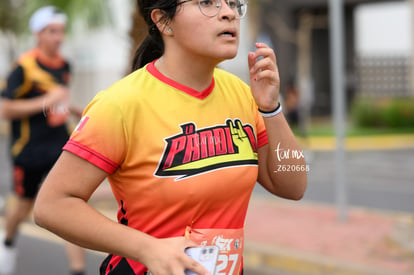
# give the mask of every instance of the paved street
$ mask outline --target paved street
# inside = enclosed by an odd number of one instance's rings
[[[18,261],[16,275],[28,274],[33,275],[63,275],[67,274],[69,275],[68,264],[65,252],[64,247],[60,242],[53,241],[49,241],[21,234],[18,241]],[[87,274],[98,274],[98,268],[104,256],[102,254],[98,254],[94,252],[87,252],[86,256],[87,270]]]
[[[8,153],[8,142],[7,138],[1,135],[0,136],[0,172],[1,170],[0,177],[0,194],[1,196],[5,196],[10,189],[10,163]]]
[[[349,204],[356,206],[364,206],[370,208],[376,208],[384,210],[405,211],[414,213],[414,170],[412,165],[414,160],[414,149],[408,150],[379,151],[357,152],[348,152],[347,157],[347,177]],[[334,185],[332,183],[334,178],[333,171],[334,159],[332,153],[316,153],[314,161],[311,163],[310,180],[310,186],[306,195],[305,199],[318,201],[333,202]]]
[[[349,205],[379,209],[383,210],[400,211],[414,213],[414,171],[413,167],[414,155],[414,149],[399,150],[365,151],[350,151],[346,153],[346,180],[348,201]],[[335,163],[334,156],[334,152],[328,151],[318,151],[316,152],[311,152],[311,160],[309,163],[308,188],[304,198],[307,201],[313,201],[331,204],[335,203],[334,167]],[[263,193],[267,192],[257,186],[255,193]]]

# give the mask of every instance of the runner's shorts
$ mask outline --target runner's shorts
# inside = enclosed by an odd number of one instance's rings
[[[39,190],[41,184],[48,173],[52,167],[37,168],[39,167],[33,168],[29,168],[17,165],[15,165],[13,172],[13,178],[14,186],[13,184],[14,191],[19,197],[31,199],[35,198]]]

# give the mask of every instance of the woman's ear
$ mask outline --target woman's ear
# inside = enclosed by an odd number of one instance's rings
[[[164,16],[165,16],[165,12],[159,9],[154,9],[151,13],[151,18],[157,27],[160,33],[166,35],[172,35],[172,29],[168,26],[167,21]]]

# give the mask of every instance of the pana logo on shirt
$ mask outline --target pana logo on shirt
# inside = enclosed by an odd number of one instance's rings
[[[181,125],[182,132],[174,136],[165,139],[166,145],[161,160],[155,173],[156,176],[163,177],[176,177],[177,180],[218,169],[227,167],[245,165],[257,165],[257,143],[252,126],[248,124],[244,125],[239,119],[234,120],[228,119],[225,125],[221,125],[209,128],[198,129],[194,123],[189,123]]]

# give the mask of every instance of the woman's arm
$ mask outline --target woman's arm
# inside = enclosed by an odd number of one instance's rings
[[[298,200],[302,198],[305,192],[307,184],[307,168],[303,153],[283,114],[281,113],[274,117],[268,118],[264,118],[269,142],[268,144],[258,149],[259,167],[259,171],[258,182],[266,189],[270,192],[278,196],[288,199]]]
[[[259,166],[259,172],[258,181],[262,185],[270,192],[284,198],[297,200],[303,197],[307,184],[307,169],[302,150],[297,142],[295,137],[281,112],[275,116],[263,118],[268,136],[269,143],[258,150]],[[275,55],[273,50],[263,43],[256,43],[257,50],[249,54],[248,58],[250,73],[250,84],[253,96],[260,109],[266,112],[275,110],[279,103],[280,78]]]
[[[111,220],[90,206],[87,202],[100,183],[104,180],[107,175],[104,171],[71,153],[64,151],[43,184],[36,200],[34,209],[35,223],[51,231],[65,239],[80,246],[125,257],[142,263],[148,267],[153,274],[167,274],[172,270],[177,270],[180,275],[187,268],[204,275],[205,269],[185,254],[184,249],[195,244],[185,238],[157,239],[144,233]]]

